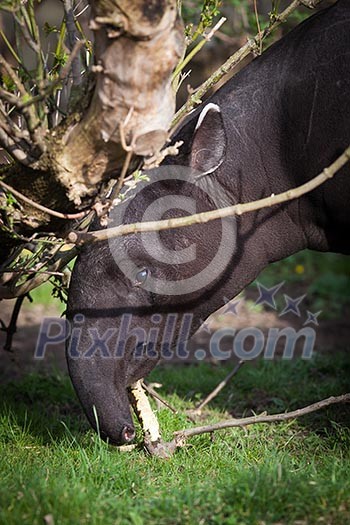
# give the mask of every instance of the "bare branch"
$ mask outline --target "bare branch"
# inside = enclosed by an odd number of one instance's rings
[[[17,89],[21,96],[27,96],[28,94],[24,86],[16,73],[12,67],[2,55],[0,55],[0,64],[15,85]]]
[[[11,352],[12,350],[12,343],[13,337],[17,330],[17,322],[23,301],[26,296],[24,295],[17,298],[11,317],[10,321],[7,327],[5,325],[2,329],[6,332],[6,338],[4,346],[4,350]]]
[[[182,446],[187,439],[193,436],[229,428],[244,427],[253,424],[279,422],[297,418],[310,413],[320,410],[333,404],[344,403],[350,403],[350,393],[348,393],[343,395],[335,397],[330,397],[307,406],[290,412],[268,415],[253,416],[239,419],[231,419],[214,424],[181,430],[174,433],[175,436],[173,442],[178,446]]]
[[[132,405],[143,430],[145,447],[150,454],[164,458],[169,458],[174,452],[176,448],[184,446],[189,438],[194,436],[230,428],[244,427],[255,424],[281,422],[300,417],[320,410],[334,404],[345,403],[350,403],[350,393],[334,397],[330,397],[307,406],[293,411],[269,415],[265,414],[252,416],[238,419],[234,418],[219,422],[215,424],[195,427],[174,432],[174,437],[172,441],[168,442],[164,442],[161,437],[158,420],[152,410],[146,395],[142,387],[141,380],[130,386],[129,397]]]
[[[4,31],[0,28],[0,35],[4,41],[4,44],[5,42],[7,48],[11,54],[18,63],[21,63],[21,60],[11,43],[7,37]]]
[[[262,42],[279,26],[286,21],[289,16],[306,1],[309,7],[315,7],[324,0],[294,0],[278,17],[274,18],[268,27],[258,33],[236,52],[201,85],[196,90],[189,98],[185,104],[181,107],[175,115],[173,120],[172,127],[176,126],[184,116],[188,114],[195,106],[201,103],[203,95],[221,79],[226,74],[236,66],[251,53],[259,54]]]
[[[227,376],[223,379],[207,397],[196,406],[194,410],[190,411],[191,415],[195,415],[200,414],[203,408],[219,394],[219,393],[237,373],[241,367],[244,363],[244,361],[240,360]]]
[[[46,149],[42,138],[38,138],[37,130],[40,126],[40,121],[34,107],[22,108],[22,113],[27,125],[27,127],[34,145],[38,147],[42,153]],[[21,97],[22,97],[26,100],[30,96],[16,73],[11,66],[1,54],[0,57],[0,64],[11,79],[15,85]],[[18,107],[18,98],[1,89],[0,94],[1,97]]]
[[[22,4],[19,10],[27,27],[29,34],[29,38],[34,45],[34,51],[36,55],[37,59],[37,69],[35,77],[37,85],[40,85],[44,78],[44,72],[45,68],[42,49],[40,38],[40,33],[38,25],[36,21],[35,13],[34,8],[34,2],[30,1]]]
[[[0,96],[3,101],[7,102],[12,105],[16,107],[16,108],[19,107],[20,101],[20,99],[16,96],[0,87]]]
[[[74,4],[73,0],[64,0],[64,7],[66,19],[66,23],[68,40],[68,46],[71,52],[72,52],[78,39],[77,34],[75,23],[74,10]],[[72,74],[73,86],[77,86],[81,84],[81,65],[80,56],[76,55],[72,61]]]
[[[173,74],[173,82],[178,76],[184,68],[204,46],[207,42],[211,40],[215,33],[225,23],[227,19],[224,17],[222,17],[215,26],[211,29],[209,33],[203,35],[203,39],[194,47],[178,65],[175,70]]]
[[[257,25],[258,33],[260,36],[261,32],[261,28],[259,18],[258,8],[257,4],[257,0],[254,0],[254,12]],[[261,37],[259,40],[259,54],[262,54],[262,48],[263,42]]]
[[[50,273],[46,273],[42,272],[33,276],[33,278],[29,279],[21,285],[11,287],[3,285],[0,285],[0,299],[10,299],[19,297],[26,294],[35,288],[39,286],[50,279],[52,272],[57,272],[64,268],[78,253],[77,247],[73,247],[75,248],[58,253],[56,259],[50,266]]]
[[[40,53],[40,48],[37,43],[33,38],[24,19],[13,13],[13,16],[20,29],[25,41],[30,49],[37,55]]]
[[[164,399],[159,395],[157,391],[148,384],[142,381],[141,384],[142,388],[150,395],[156,400],[158,401],[167,408],[174,414],[178,414],[178,411],[173,407]]]
[[[29,137],[28,131],[19,127],[10,116],[6,110],[4,104],[0,99],[0,121],[5,125],[6,125],[10,135],[14,137],[23,141],[27,141],[27,147],[31,149],[31,147],[28,141]]]
[[[202,224],[211,221],[258,210],[286,202],[300,197],[310,192],[334,176],[350,159],[350,145],[340,157],[320,174],[306,183],[298,187],[286,191],[276,195],[272,194],[271,196],[251,202],[236,205],[183,217],[164,220],[130,224],[126,224],[103,230],[84,233],[75,231],[70,232],[67,237],[69,242],[77,244],[106,240],[112,238],[140,232],[149,232],[158,231],[189,226],[195,224]]]
[[[22,164],[28,166],[34,162],[35,162],[35,159],[29,155],[20,147],[18,145],[15,141],[6,131],[0,121],[0,143],[3,148],[16,160]]]
[[[10,268],[6,268],[4,269],[0,269],[0,274],[8,273],[17,274],[46,274],[50,276],[57,276],[61,277],[64,276],[64,272],[54,271],[44,270],[28,269],[22,270]]]
[[[74,220],[80,219],[84,217],[91,211],[90,209],[74,214],[68,214],[55,211],[37,203],[16,190],[2,181],[0,179],[0,186],[11,193],[17,198],[23,201],[37,209],[47,214],[61,219]]]
[[[71,69],[72,64],[83,46],[85,42],[80,40],[76,42],[74,47],[65,65],[60,72],[58,78],[48,84],[40,89],[40,93],[24,101],[20,99],[17,99],[16,106],[19,110],[21,110],[40,101],[45,99],[62,81],[66,79]]]

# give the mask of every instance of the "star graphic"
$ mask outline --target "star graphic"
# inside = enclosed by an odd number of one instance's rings
[[[225,309],[223,313],[224,315],[231,314],[236,315],[234,316],[239,316],[239,314],[237,310],[238,305],[240,304],[241,300],[232,301],[232,302],[225,297],[224,296],[224,300],[226,304],[226,305]]]
[[[319,315],[323,312],[321,310],[315,313],[313,313],[307,310],[307,318],[303,325],[312,324],[316,325],[317,326],[319,325],[318,320]]]
[[[302,301],[305,298],[306,294],[294,299],[285,294],[284,293],[284,297],[286,305],[282,312],[278,315],[282,316],[290,312],[298,316],[299,318],[301,315],[299,305]]]
[[[269,306],[274,309],[276,309],[275,296],[285,283],[285,281],[282,282],[270,288],[265,287],[261,283],[257,282],[257,284],[259,292],[259,296],[255,303],[257,305],[261,304],[265,304]]]
[[[201,325],[200,329],[202,330],[200,331],[204,331],[210,334],[211,332],[211,327],[210,329],[211,320],[210,322],[207,318],[206,320],[200,319]]]

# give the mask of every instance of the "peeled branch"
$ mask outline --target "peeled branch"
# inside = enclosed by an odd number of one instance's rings
[[[152,455],[168,459],[174,453],[177,448],[185,446],[187,439],[193,436],[225,429],[230,428],[244,427],[253,424],[279,422],[297,418],[310,413],[317,411],[334,404],[341,403],[350,403],[350,393],[335,397],[333,396],[294,411],[270,415],[265,414],[237,419],[229,419],[210,425],[195,427],[174,432],[174,439],[170,442],[164,442],[161,438],[159,424],[156,417],[151,408],[151,407],[139,380],[130,388],[130,399],[133,407],[144,432],[144,445],[148,452]]]
[[[151,407],[147,396],[141,385],[141,381],[138,381],[130,387],[129,396],[131,404],[140,423],[144,434],[144,445],[147,451],[152,455],[167,459],[172,455],[177,445],[169,443],[165,443],[161,437],[158,420]]]

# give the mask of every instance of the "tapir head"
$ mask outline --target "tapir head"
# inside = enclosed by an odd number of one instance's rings
[[[205,226],[199,225],[156,233],[136,234],[92,244],[83,248],[74,267],[70,287],[67,316],[71,324],[71,333],[67,348],[67,357],[70,375],[79,398],[90,422],[104,437],[117,444],[133,440],[134,428],[129,406],[128,388],[132,383],[148,374],[154,368],[163,351],[168,357],[176,346],[181,329],[183,341],[199,327],[205,298],[225,270],[219,253],[222,225],[212,222]],[[184,168],[174,164],[163,167],[149,174],[149,181],[142,182],[127,194],[125,200],[111,212],[109,227],[121,224],[163,219],[210,210],[223,205],[206,185],[201,186],[201,179],[216,170],[225,158],[226,139],[220,108],[210,103],[201,113],[194,118],[176,140],[182,139],[184,143],[182,155],[174,161],[188,165]],[[229,224],[226,245],[234,240],[234,231]]]
[[[235,250],[235,221],[231,218],[187,227],[153,233],[138,233],[91,244],[83,248],[74,267],[70,288],[67,316],[72,328],[67,351],[69,372],[79,398],[91,424],[100,431],[101,436],[117,444],[130,441],[134,438],[134,428],[129,406],[128,387],[137,380],[144,377],[153,369],[160,357],[169,358],[176,352],[185,358],[184,343],[211,312],[221,306],[222,288],[229,279]],[[218,107],[210,104],[200,114],[193,118],[176,139],[184,139],[184,153],[176,160],[187,165],[169,164],[149,174],[149,180],[136,185],[110,214],[110,226],[172,218],[215,209],[229,204],[226,190],[209,177],[224,166],[226,139],[222,117]]]

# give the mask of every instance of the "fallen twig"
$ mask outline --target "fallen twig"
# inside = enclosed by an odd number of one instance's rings
[[[177,414],[178,414],[178,411],[174,408],[156,392],[156,390],[149,385],[142,381],[141,385],[144,390],[155,399],[159,401],[162,405],[169,409],[172,413]]]
[[[279,422],[297,418],[320,410],[333,404],[346,403],[350,403],[350,393],[334,397],[330,397],[307,406],[293,411],[270,415],[265,414],[236,419],[229,419],[215,424],[195,427],[181,430],[174,432],[174,437],[172,441],[166,443],[162,440],[157,419],[150,406],[149,402],[141,385],[141,380],[130,387],[130,400],[144,433],[144,445],[147,451],[152,455],[167,459],[174,453],[177,448],[185,446],[187,439],[194,436],[226,429],[230,428],[243,427],[254,424],[269,423]]]
[[[240,360],[231,371],[215,388],[207,397],[196,406],[194,410],[190,411],[190,415],[199,415],[204,407],[218,395],[219,393],[237,373],[238,371],[244,363],[244,361]]]
[[[188,438],[205,433],[210,433],[215,431],[229,428],[242,427],[254,424],[264,423],[279,422],[297,418],[310,413],[317,411],[333,404],[350,402],[350,393],[348,393],[343,395],[334,397],[335,396],[330,397],[294,411],[270,415],[262,415],[247,417],[239,419],[231,419],[211,425],[202,426],[181,430],[175,432],[173,441],[165,445],[170,445],[170,447],[179,447],[183,446]]]

